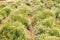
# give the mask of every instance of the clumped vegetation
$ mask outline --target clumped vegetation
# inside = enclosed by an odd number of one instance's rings
[[[60,1],[58,0],[19,0],[16,2],[0,2],[0,40],[60,40]]]

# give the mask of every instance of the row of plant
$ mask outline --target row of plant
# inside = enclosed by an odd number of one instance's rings
[[[54,40],[52,39],[56,40],[60,40],[60,1],[58,0],[31,0],[33,1],[29,0],[22,0],[24,1],[20,0],[17,2],[9,2],[3,3],[1,4],[0,2],[0,40],[33,40],[28,37],[31,37],[28,32],[31,25],[31,21],[32,23],[32,25],[34,32],[34,38],[32,39],[37,40]],[[30,19],[31,13],[32,15],[32,20]]]

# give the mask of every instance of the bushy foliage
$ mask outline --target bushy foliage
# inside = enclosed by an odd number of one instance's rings
[[[59,10],[60,8],[57,6],[60,2],[58,2],[55,0],[54,1],[50,0],[36,0],[38,1],[34,1],[34,6],[35,4],[34,9],[34,13],[33,20],[34,25],[33,23],[35,29],[35,33],[36,37],[35,36],[36,39],[34,40],[60,40],[59,37],[60,39],[60,30],[59,32],[60,28],[59,29],[60,21],[59,17],[60,18],[59,16],[58,18],[59,14]],[[57,21],[56,19],[57,17]],[[37,3],[35,3],[35,2],[36,2]],[[59,20],[59,21],[58,22],[58,20]],[[46,34],[46,35],[45,36],[45,34]]]
[[[0,40],[28,40],[28,35],[26,30],[27,29],[23,27],[25,26],[17,21],[16,22],[10,21],[8,21],[8,23],[7,21],[5,25],[5,23],[1,24],[3,25],[1,29],[0,27]]]
[[[32,40],[32,39],[28,37],[31,37],[35,40],[60,40],[60,1],[58,0],[18,0],[18,2],[3,2],[5,3],[1,2],[0,3],[0,40]],[[31,30],[30,29],[31,26],[33,30]],[[34,36],[35,37],[32,37],[32,33]],[[33,34],[32,32],[33,31]]]

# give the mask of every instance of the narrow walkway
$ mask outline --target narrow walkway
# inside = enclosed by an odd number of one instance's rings
[[[29,16],[29,17],[31,21],[29,29],[29,34],[31,38],[31,40],[34,40],[34,30],[32,21],[33,17],[33,8],[34,6],[32,0],[29,0],[31,4],[30,8],[31,8],[30,12],[31,12]]]

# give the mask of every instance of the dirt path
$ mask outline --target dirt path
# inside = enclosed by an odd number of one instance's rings
[[[34,40],[34,30],[32,21],[33,17],[33,4],[32,0],[30,0],[31,4],[30,9],[31,7],[31,11],[29,12],[31,12],[29,16],[29,17],[31,21],[29,29],[29,34],[31,38],[31,40]]]

